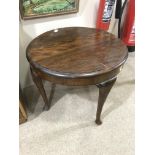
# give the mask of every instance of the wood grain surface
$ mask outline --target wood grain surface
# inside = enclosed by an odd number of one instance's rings
[[[65,28],[61,28],[56,30],[52,30],[42,34],[33,40],[32,41],[27,48],[26,52],[27,58],[32,67],[43,73],[54,76],[58,77],[71,78],[90,77],[105,74],[114,70],[121,66],[126,61],[128,53],[126,47],[121,40],[117,38],[113,35],[107,32],[93,28],[79,27],[69,27]]]

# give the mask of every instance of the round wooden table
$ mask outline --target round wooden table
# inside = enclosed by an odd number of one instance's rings
[[[42,34],[35,38],[28,46],[26,51],[26,55],[29,62],[32,76],[34,82],[38,88],[42,96],[45,103],[44,109],[47,110],[50,108],[50,105],[43,86],[42,80],[52,81],[54,88],[55,84],[72,85],[78,86],[91,85],[96,85],[99,89],[99,96],[96,117],[96,121],[95,121],[98,125],[102,123],[100,117],[103,105],[112,87],[116,80],[117,74],[121,71],[122,67],[126,60],[128,55],[128,52],[126,47],[121,40],[117,38],[113,35],[105,31],[93,28],[79,27],[68,27],[49,31]]]

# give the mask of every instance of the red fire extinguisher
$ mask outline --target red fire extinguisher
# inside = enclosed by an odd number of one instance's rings
[[[135,47],[135,28],[134,24],[135,14],[135,0],[125,0],[122,7],[122,0],[100,0],[99,8],[98,11],[97,22],[96,26],[98,29],[102,29],[107,31],[109,28],[110,23],[114,7],[116,1],[116,7],[115,18],[119,19],[118,26],[118,37],[125,43],[128,48],[129,52],[134,51]]]
[[[135,51],[135,0],[125,0],[123,6],[122,6],[119,18],[118,31],[118,37],[125,43],[128,48],[128,51],[131,52]]]
[[[110,23],[112,15],[115,2],[115,0],[100,0],[98,12],[97,21],[96,27],[99,29],[108,30],[109,28]]]

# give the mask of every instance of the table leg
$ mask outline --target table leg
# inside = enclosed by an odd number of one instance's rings
[[[31,71],[32,78],[38,89],[45,103],[44,108],[44,110],[49,110],[50,106],[49,105],[48,99],[44,88],[42,80],[32,68],[31,69],[30,67]]]
[[[51,108],[51,103],[55,92],[56,84],[54,83],[52,83],[51,90],[49,98],[49,104]]]
[[[101,112],[102,112],[102,108],[109,93],[116,80],[116,78],[114,78],[108,81],[103,83],[97,84],[97,86],[99,89],[99,93],[98,104],[96,116],[96,120],[95,121],[97,125],[103,124],[102,123],[102,122],[100,118]]]

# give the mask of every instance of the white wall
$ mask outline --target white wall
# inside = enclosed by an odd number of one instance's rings
[[[20,21],[20,25],[19,48],[19,73],[20,83],[22,88],[26,87],[32,84],[32,80],[30,75],[28,62],[27,62],[25,54],[25,50],[30,41],[37,36],[42,33],[55,28],[65,27],[72,26],[78,26],[91,27],[95,27],[96,25],[97,9],[98,11],[99,0],[80,0],[79,12],[75,14],[74,14],[59,16],[44,18],[37,19],[24,21],[22,20]],[[115,22],[116,21],[112,20],[112,25],[111,23],[109,31],[114,33],[116,32],[114,28],[115,28]]]

